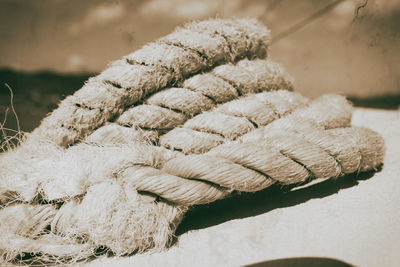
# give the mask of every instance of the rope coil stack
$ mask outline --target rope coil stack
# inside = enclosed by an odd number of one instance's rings
[[[4,261],[25,260],[24,252],[43,262],[76,261],[95,255],[100,248],[121,256],[147,250],[161,250],[169,245],[177,227],[190,206],[208,203],[227,197],[234,191],[253,192],[261,190],[275,183],[294,184],[318,178],[335,178],[345,174],[376,169],[383,163],[384,141],[378,134],[369,129],[351,126],[352,105],[339,95],[327,95],[311,100],[293,92],[293,81],[280,65],[267,58],[270,32],[255,20],[220,20],[216,19],[189,24],[112,64],[101,74],[91,79],[78,91],[61,102],[58,108],[42,121],[41,125],[27,136],[19,148],[0,154],[0,253]]]

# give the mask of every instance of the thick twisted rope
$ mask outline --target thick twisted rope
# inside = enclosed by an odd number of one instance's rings
[[[105,151],[101,152],[95,145],[94,149],[83,144],[83,148],[78,145],[69,149],[67,154],[67,158],[56,158],[54,160],[63,164],[76,157],[76,153],[83,153],[87,154],[87,158],[79,160],[84,164],[91,165],[96,167],[105,166],[98,169],[92,169],[88,171],[94,177],[99,177],[113,173],[119,174],[127,166],[131,165],[160,166],[166,161],[178,155],[180,155],[158,147],[143,148],[135,149],[124,149],[118,148],[112,153],[110,145],[106,146]],[[258,106],[258,115],[264,118],[264,124],[260,124],[260,127],[293,111],[298,107],[304,107],[306,99],[295,93],[280,91],[273,92],[261,93],[257,95],[245,97],[234,102],[238,108],[244,107],[248,104],[248,100],[257,99],[264,101],[269,98],[270,107],[275,104],[280,103],[280,111],[274,108],[273,112],[265,106]],[[43,193],[45,199],[51,200],[67,198],[84,193],[89,182],[94,182],[75,173],[68,169],[69,174],[56,175],[57,179],[48,180],[37,190]],[[194,137],[188,136],[184,141],[181,137],[182,144],[190,144],[196,151],[209,149],[230,140],[229,138],[222,138],[211,146],[209,142],[204,142],[204,138],[198,141],[198,136],[194,135]],[[240,124],[234,125],[224,124],[225,129],[231,131],[232,135],[239,136],[247,132],[243,130]],[[244,109],[242,112],[242,117],[233,117],[246,121],[246,117],[251,116],[256,111],[251,109]],[[347,111],[346,116],[350,117],[351,113],[348,104],[344,99],[340,97],[342,101],[342,114]],[[173,187],[179,187],[174,177],[163,179]],[[147,183],[154,187],[157,187],[156,179],[148,178]],[[93,155],[103,155],[108,154],[112,158],[114,163],[110,164],[110,159],[102,156],[94,159]],[[280,96],[285,96],[291,100],[290,104],[280,100]],[[229,103],[221,105],[214,110],[218,110],[225,107],[229,107]],[[139,191],[149,191],[144,188],[140,188]],[[157,156],[157,152],[162,154],[164,156]],[[53,168],[59,171],[62,167]],[[206,134],[207,138],[214,134]],[[200,182],[197,186],[204,187]],[[99,163],[92,163],[99,159]],[[144,175],[143,178],[152,177]],[[184,186],[180,191],[186,190]],[[200,189],[198,194],[203,194]],[[196,132],[201,135],[204,132]],[[166,145],[165,148],[172,148]],[[180,192],[173,192],[176,195]],[[329,102],[336,97],[332,97]],[[348,119],[343,123],[348,123]],[[198,143],[198,147],[193,147]],[[62,153],[60,157],[65,157]],[[151,153],[147,152],[150,148]],[[152,194],[157,192],[150,191]],[[188,181],[182,181],[183,184]],[[64,190],[70,190],[68,193]],[[214,111],[209,114],[213,115]],[[129,160],[136,159],[136,161]],[[245,130],[251,130],[251,128]]]
[[[115,160],[114,169],[110,165],[106,167],[114,171],[115,182],[110,176],[97,177],[103,170],[98,173],[90,169],[91,177],[85,177],[89,180],[88,191],[81,201],[69,200],[58,211],[50,204],[47,213],[31,216],[33,221],[43,222],[44,217],[49,219],[41,225],[51,224],[52,231],[57,235],[65,235],[69,243],[75,237],[87,236],[90,247],[106,246],[119,255],[152,247],[165,246],[182,217],[188,205],[207,203],[227,196],[232,190],[245,191],[253,191],[260,190],[276,182],[287,184],[297,183],[310,178],[329,178],[356,171],[374,169],[382,163],[383,151],[383,139],[374,132],[364,128],[348,127],[352,108],[340,97],[332,96],[322,98],[312,102],[308,107],[297,109],[291,114],[259,129],[262,134],[244,136],[236,141],[217,146],[207,153],[199,155],[177,155],[161,156],[165,150],[154,151],[155,147],[135,144],[124,147],[95,147],[82,144],[70,149],[71,156],[75,157],[87,151],[85,158],[94,153],[108,153],[112,158],[124,153],[125,157]],[[154,203],[155,197],[137,194],[137,192],[149,192],[168,200],[168,204],[162,200]],[[298,127],[291,128],[300,117],[305,126],[300,132]],[[309,112],[319,106],[328,106],[323,113]],[[9,208],[4,208],[0,214],[9,214]],[[40,230],[29,231],[29,235],[34,236]],[[82,246],[76,246],[76,253],[81,253]],[[343,104],[341,108],[334,108],[340,100]],[[239,142],[250,137],[254,139]]]
[[[381,137],[369,129],[350,126],[352,107],[342,96],[329,95],[310,101],[298,94],[278,89],[292,90],[292,80],[277,63],[265,59],[269,32],[254,20],[211,20],[188,25],[116,62],[100,75],[89,80],[84,87],[63,101],[58,109],[48,116],[20,147],[0,156],[0,221],[6,221],[0,225],[0,251],[6,261],[21,257],[21,252],[28,252],[45,261],[82,259],[95,254],[98,248],[104,247],[119,255],[151,249],[161,250],[169,244],[177,226],[190,206],[212,202],[226,197],[234,191],[252,192],[261,190],[275,183],[295,184],[317,178],[333,178],[350,173],[375,169],[383,162],[384,145]],[[14,162],[20,162],[21,168],[14,167]]]
[[[156,194],[172,202],[184,205],[202,204],[214,201],[225,196],[233,190],[244,191],[258,191],[277,181],[284,184],[291,184],[301,182],[311,178],[327,178],[334,177],[359,170],[366,170],[377,167],[382,161],[382,139],[372,131],[361,128],[344,128],[325,130],[335,126],[348,127],[351,116],[351,108],[342,97],[331,96],[321,98],[311,103],[308,107],[295,110],[292,114],[276,121],[265,127],[259,129],[264,133],[249,141],[250,135],[242,136],[248,141],[238,142],[231,142],[217,146],[207,153],[200,155],[177,156],[163,163],[159,171],[139,166],[130,167],[125,170],[127,179],[140,191],[144,191]],[[301,123],[306,124],[307,131],[299,133],[296,124],[301,116]],[[321,105],[325,107],[325,112],[317,114],[308,112]],[[358,149],[364,142],[368,150]],[[375,151],[377,147],[377,154],[370,157],[371,151]],[[305,113],[310,116],[304,121]],[[185,178],[190,180],[184,181],[178,178]],[[366,138],[366,134],[370,134],[370,139]],[[277,127],[282,130],[276,132]],[[202,185],[199,181],[206,181]],[[363,154],[366,159],[363,162]],[[363,138],[358,141],[357,137]],[[176,185],[182,183],[181,187]]]
[[[160,135],[183,124],[189,119],[198,114],[209,110],[215,107],[219,104],[227,102],[246,94],[281,89],[292,90],[292,80],[286,73],[280,65],[270,60],[251,60],[245,59],[240,61],[236,65],[230,64],[223,65],[216,67],[213,71],[196,75],[184,81],[181,87],[168,88],[154,94],[145,100],[144,104],[132,107],[123,113],[116,121],[116,123],[111,123],[99,128],[87,137],[86,142],[107,143],[139,141],[146,140],[153,143],[157,143]],[[282,103],[286,103],[290,100],[285,100],[285,94],[280,97]],[[240,75],[229,76],[232,70]],[[247,84],[247,89],[244,90],[240,84]],[[219,78],[216,73],[225,78]],[[246,103],[238,104],[243,107]],[[236,114],[227,114],[233,116]],[[262,104],[258,103],[258,107]]]
[[[74,94],[60,103],[59,107],[50,114],[33,133],[41,138],[45,137],[60,145],[65,147],[87,136],[96,129],[117,116],[128,106],[134,105],[150,94],[166,87],[173,86],[192,75],[209,69],[224,62],[232,62],[245,57],[251,58],[255,57],[264,58],[267,53],[267,48],[270,42],[270,32],[255,20],[242,19],[228,20],[212,20],[189,24],[182,28],[178,28],[175,32],[145,46],[122,59],[113,63],[99,75],[88,80],[84,86]]]
[[[32,201],[40,191],[48,201],[68,198],[77,195],[84,194],[87,184],[84,177],[80,174],[82,169],[93,176],[100,177],[112,175],[112,172],[116,172],[125,165],[130,164],[130,158],[139,158],[135,149],[121,149],[123,142],[115,143],[116,140],[130,140],[132,129],[120,126],[116,128],[109,128],[106,125],[87,138],[97,144],[108,144],[103,153],[95,146],[73,146],[65,151],[45,142],[41,142],[42,149],[37,151],[36,146],[23,146],[18,150],[8,153],[9,162],[13,158],[21,160],[28,166],[19,170],[8,165],[7,170],[8,179],[0,180],[5,188],[9,189],[8,194],[18,196],[25,201]],[[205,152],[214,147],[232,139],[226,138],[220,134],[211,132],[209,128],[214,129],[215,120],[222,116],[231,118],[251,127],[243,127],[239,124],[230,124],[224,123],[220,125],[222,132],[230,132],[229,136],[239,136],[257,127],[261,127],[292,112],[297,108],[305,106],[308,100],[299,94],[286,91],[275,91],[252,95],[220,105],[208,114],[209,122],[200,120],[204,114],[200,114],[192,118],[203,129],[194,130],[183,125],[183,128],[175,128],[170,132],[161,136],[161,145],[172,150],[181,150],[186,153],[191,152]],[[138,163],[153,166],[153,162],[159,162],[152,153],[142,155]],[[342,98],[338,98],[343,101],[336,107],[348,111],[345,116],[350,117],[351,113],[348,104]],[[95,135],[105,127],[108,135],[102,140],[103,135]],[[163,153],[167,159],[175,155],[173,152],[165,153],[165,148]],[[189,124],[196,126],[190,119]],[[115,146],[113,151],[109,146]],[[36,152],[35,158],[31,155]],[[88,166],[94,166],[88,170]],[[330,101],[336,98],[332,97]],[[49,168],[45,166],[54,166]]]

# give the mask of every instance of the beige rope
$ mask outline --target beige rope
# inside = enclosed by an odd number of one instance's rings
[[[172,86],[194,74],[198,73],[223,62],[231,62],[246,57],[265,57],[270,39],[269,31],[255,20],[240,19],[224,20],[215,19],[187,25],[183,28],[178,28],[175,32],[147,45],[122,59],[112,63],[110,67],[97,76],[88,80],[84,86],[74,94],[66,98],[48,117],[44,119],[39,127],[34,131],[34,135],[47,138],[60,145],[65,147],[86,136],[122,112],[126,107],[134,104],[150,94],[168,86]]]
[[[255,191],[266,187],[277,181],[286,184],[296,183],[311,178],[329,178],[356,171],[374,169],[383,162],[383,139],[373,131],[363,128],[349,127],[324,130],[331,127],[327,122],[338,125],[338,121],[332,120],[332,115],[328,110],[306,121],[309,131],[299,132],[294,128],[290,131],[288,120],[293,120],[300,114],[314,114],[306,112],[321,103],[321,99],[313,102],[307,107],[299,109],[274,123],[284,125],[280,134],[272,124],[263,127],[264,139],[257,142],[230,142],[216,147],[207,153],[199,155],[175,155],[164,162],[154,162],[154,154],[143,157],[154,149],[148,146],[130,147],[134,151],[141,151],[133,158],[137,162],[132,162],[116,173],[116,180],[105,177],[91,185],[80,203],[73,199],[68,201],[58,210],[51,228],[57,235],[74,236],[86,236],[86,241],[93,247],[106,246],[117,254],[124,254],[137,250],[147,249],[155,246],[159,248],[166,246],[177,224],[181,219],[187,205],[202,204],[225,197],[233,190],[248,191]],[[168,200],[171,205],[162,201],[154,202],[154,197],[136,194],[139,190],[156,194]],[[110,154],[115,147],[92,147],[93,150],[104,150],[112,157],[121,154],[121,150]],[[79,149],[77,145],[74,157],[88,149]],[[338,116],[345,127],[349,120],[341,120],[346,115]],[[55,210],[49,210],[51,219]],[[8,212],[7,208],[1,211],[3,215]],[[325,97],[326,104],[333,101]],[[176,202],[182,206],[175,206],[170,202]],[[33,216],[28,214],[24,218]]]
[[[122,142],[121,134],[125,133],[126,141],[138,141],[145,140],[157,144],[160,135],[183,124],[195,115],[213,109],[218,104],[227,102],[246,94],[279,89],[292,90],[292,80],[286,73],[281,66],[270,60],[249,60],[245,59],[240,61],[236,65],[228,64],[220,66],[213,71],[196,75],[189,79],[185,80],[180,88],[169,88],[156,93],[149,97],[142,105],[134,106],[123,113],[115,122],[119,125],[132,128],[130,131],[117,126],[112,123],[99,128],[88,137],[86,141],[99,143],[116,142]],[[285,100],[286,96],[297,104],[300,100],[292,98],[303,98],[298,95],[292,95],[284,93],[260,96],[258,102],[266,102],[258,104],[258,108],[254,107],[253,116],[268,104],[268,98],[280,98],[272,101],[277,105],[283,105],[287,110],[290,100]],[[248,69],[253,70],[252,74],[246,75],[245,79],[239,75],[224,79],[219,78],[213,74],[215,70],[227,76],[233,68],[242,73]],[[244,92],[240,91],[240,86],[232,86],[245,81],[254,87]],[[231,108],[236,104],[243,109],[248,103],[240,102],[231,103]],[[236,116],[239,110],[235,112],[225,112],[231,119],[236,120],[231,116]],[[268,108],[271,112],[275,111],[273,106]]]
[[[213,202],[228,196],[234,191],[252,192],[261,190],[275,183],[295,184],[318,178],[335,178],[345,174],[376,169],[383,163],[384,141],[378,134],[369,129],[350,126],[352,107],[342,96],[326,95],[311,101],[292,91],[292,80],[279,64],[265,58],[269,41],[269,31],[253,20],[210,20],[187,25],[114,63],[98,76],[91,79],[73,95],[66,98],[18,148],[0,155],[0,222],[0,248],[3,260],[23,259],[22,253],[34,253],[34,259],[49,262],[64,260],[71,262],[93,256],[99,248],[107,249],[119,256],[147,250],[160,250],[170,245],[174,232],[190,206]]]

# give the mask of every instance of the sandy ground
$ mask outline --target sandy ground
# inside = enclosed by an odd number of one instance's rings
[[[169,249],[162,253],[145,254],[119,258],[101,258],[91,262],[86,266],[239,266],[263,262],[266,267],[271,260],[300,257],[326,257],[342,261],[355,266],[399,266],[400,256],[400,156],[400,112],[366,109],[356,109],[353,118],[353,124],[368,127],[382,134],[386,143],[386,155],[383,169],[377,173],[346,176],[334,181],[328,180],[286,192],[277,187],[268,189],[255,194],[238,196],[204,207],[199,208],[189,213],[178,230],[178,241]]]

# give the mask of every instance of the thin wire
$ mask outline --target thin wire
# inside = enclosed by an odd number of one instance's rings
[[[360,9],[365,8],[367,5],[368,4],[368,0],[366,0],[362,3],[359,3],[356,7],[354,11],[354,18],[355,20],[358,16]]]
[[[332,3],[317,11],[308,17],[299,22],[288,29],[278,34],[273,38],[272,43],[274,43],[288,36],[302,28],[312,22],[316,19],[328,12],[337,5],[346,0],[336,0],[336,1]]]

